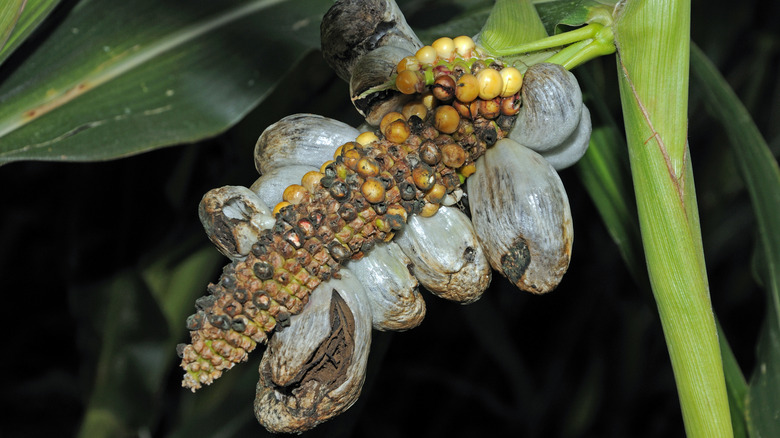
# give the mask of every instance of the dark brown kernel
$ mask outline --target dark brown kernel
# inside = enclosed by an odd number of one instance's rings
[[[204,310],[208,310],[213,306],[216,301],[216,297],[212,295],[203,296],[196,299],[195,304],[197,309]]]
[[[246,302],[248,295],[246,290],[239,289],[233,291],[233,297],[237,302],[242,304]]]
[[[430,141],[426,141],[421,145],[419,154],[422,161],[429,165],[434,166],[441,160],[441,152],[434,142]]]
[[[261,293],[256,293],[252,298],[252,302],[258,309],[263,310],[268,310],[270,306],[271,302],[269,297]]]
[[[345,203],[339,208],[338,212],[340,217],[345,221],[350,222],[357,217],[357,210],[352,203]]]
[[[399,184],[400,195],[403,200],[408,201],[414,199],[416,195],[416,189],[415,185],[406,181],[404,181]]]
[[[348,248],[345,247],[337,241],[332,241],[328,246],[328,250],[330,254],[336,261],[341,262],[345,261],[349,259],[351,255]]]
[[[290,312],[286,309],[281,308],[283,309],[280,309],[276,316],[276,319],[282,327],[288,327],[290,324],[290,319],[291,315]]]
[[[223,315],[215,314],[211,314],[208,318],[210,324],[213,326],[222,330],[229,330],[230,328],[231,322],[227,315]]]
[[[238,317],[240,318],[236,318],[232,321],[231,328],[235,331],[241,333],[245,330],[247,325],[246,323],[246,319],[243,317]]]
[[[374,210],[375,210],[377,214],[382,215],[386,213],[388,208],[386,203],[382,202],[374,205]]]
[[[234,317],[241,312],[242,308],[240,304],[236,302],[234,302],[227,304],[223,309],[223,310],[228,316],[233,317]]]
[[[402,229],[405,223],[404,218],[398,215],[389,214],[384,218],[393,230],[398,230]]]
[[[267,280],[273,277],[274,270],[273,266],[268,263],[264,262],[258,262],[253,265],[253,271],[257,278],[261,280]]]
[[[336,181],[334,177],[330,177],[326,176],[320,179],[320,183],[323,188],[330,188],[335,181]]]
[[[345,201],[349,198],[350,194],[350,189],[346,183],[341,181],[335,181],[330,188],[330,193],[333,198],[339,201]]]
[[[186,320],[186,326],[187,330],[193,331],[200,330],[203,326],[205,314],[201,312],[197,313],[189,316]]]

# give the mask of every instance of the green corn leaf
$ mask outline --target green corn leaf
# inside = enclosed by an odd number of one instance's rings
[[[595,128],[592,133],[588,151],[578,163],[576,169],[584,185],[595,205],[610,235],[615,242],[628,269],[639,285],[644,285],[648,283],[635,204],[633,196],[630,192],[631,182],[626,160],[625,145],[615,127],[608,125]]]
[[[529,0],[498,0],[492,10],[479,35],[479,44],[485,48],[488,52],[492,52],[542,38],[547,36],[543,25],[535,9]]]
[[[95,364],[93,387],[82,422],[80,436],[89,437],[128,436],[148,425],[155,414],[154,396],[158,391],[169,361],[166,356],[167,332],[164,318],[149,292],[134,272],[128,271],[120,274],[110,281],[88,289],[74,291],[72,306],[81,320],[81,326],[91,326],[98,341],[96,352],[85,355],[90,364]]]
[[[693,46],[691,52],[692,72],[699,81],[707,105],[725,128],[740,172],[750,196],[757,223],[762,281],[768,291],[767,302],[767,316],[759,339],[757,366],[750,380],[750,387],[746,404],[749,429],[753,437],[767,437],[780,436],[780,345],[780,228],[780,172],[778,164],[749,114],[731,88],[715,67],[697,47]]]
[[[199,238],[173,248],[168,246],[140,272],[122,272],[110,281],[77,295],[74,306],[102,337],[95,361],[96,365],[94,387],[90,396],[79,435],[85,437],[108,436],[121,436],[154,428],[160,403],[160,393],[164,380],[176,357],[175,344],[185,339],[185,316],[193,311],[192,303],[196,297],[204,294],[205,287],[219,263],[225,259],[209,245],[193,246],[202,243]]]
[[[615,1],[610,0],[606,1],[586,0],[534,0],[533,2],[546,30],[549,35],[554,35],[563,31],[563,26],[576,27],[595,21],[607,26],[611,20],[611,11],[614,7]]]
[[[43,43],[0,86],[0,164],[17,160],[85,161],[110,159],[135,154],[168,145],[195,141],[220,133],[237,122],[266,96],[288,69],[309,51],[319,47],[319,21],[331,2],[324,0],[191,1],[184,4],[171,0],[142,0],[118,3],[107,0],[84,0],[75,6]]]
[[[744,377],[720,324],[718,322],[718,339],[720,345],[729,400],[729,404],[733,430],[735,438],[748,438],[748,433],[745,414],[746,414],[745,403],[748,387]]]
[[[59,2],[59,0],[6,0],[0,7],[0,65],[16,50],[49,14]]]

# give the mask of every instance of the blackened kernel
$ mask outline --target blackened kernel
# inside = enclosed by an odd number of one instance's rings
[[[179,358],[183,358],[184,356],[184,352],[187,346],[187,344],[183,343],[179,343],[176,347],[176,351],[177,355]]]
[[[280,309],[275,318],[279,324],[283,327],[288,327],[290,324],[290,319],[291,315],[289,311],[287,309],[281,308]]]
[[[329,164],[329,165],[325,167],[324,172],[325,178],[334,178],[334,180],[337,176],[337,173],[336,166],[333,164]]]
[[[365,253],[368,253],[375,245],[375,243],[373,239],[367,239],[363,241],[363,242],[360,250]]]
[[[325,214],[319,211],[314,211],[316,212],[312,212],[309,216],[309,219],[315,230],[319,228],[322,224],[325,218]]]
[[[357,212],[361,212],[365,210],[365,209],[368,205],[367,201],[361,197],[356,197],[353,201],[353,203]]]
[[[229,330],[231,325],[231,321],[229,317],[225,315],[212,314],[207,317],[211,325],[222,330]]]
[[[216,301],[216,297],[212,295],[206,295],[208,296],[203,296],[196,299],[195,304],[198,309],[205,310],[209,310],[213,306]]]
[[[411,133],[416,135],[420,135],[425,127],[424,122],[420,117],[416,115],[412,115],[407,121],[410,128]]]
[[[398,168],[393,171],[392,175],[395,181],[399,183],[405,179],[407,175],[404,169],[403,169]]]
[[[377,177],[377,178],[386,190],[388,190],[394,186],[395,184],[394,180],[389,176],[387,175],[381,175]]]
[[[240,333],[244,332],[247,326],[246,321],[243,317],[239,317],[232,320],[231,326],[232,330],[233,330]]]
[[[335,181],[330,188],[330,193],[333,198],[341,202],[348,200],[350,196],[350,191],[351,193],[349,186],[345,182],[341,181]]]
[[[389,214],[385,216],[385,220],[388,224],[393,230],[399,230],[403,228],[405,222],[402,216],[393,214]]]
[[[219,284],[223,287],[227,289],[228,289],[232,288],[235,284],[235,279],[233,275],[226,275],[222,274],[224,275],[220,278],[220,280]],[[254,244],[253,247],[254,249]]]
[[[350,173],[345,179],[346,184],[348,185],[351,190],[356,190],[360,187],[361,181],[359,175],[355,173]]]
[[[285,232],[288,226],[288,225],[285,221],[281,220],[277,220],[274,225],[273,224],[272,230],[274,234],[281,234]]]
[[[287,224],[294,224],[298,219],[298,214],[296,209],[294,205],[290,205],[281,209],[280,212],[279,218]]]
[[[262,293],[256,293],[252,298],[252,302],[258,309],[262,310],[266,310],[270,307],[271,301],[269,297]]]
[[[349,259],[351,255],[349,249],[345,247],[337,241],[332,241],[328,246],[328,250],[332,258],[338,262],[343,262]]]
[[[302,233],[298,229],[293,228],[293,229],[287,231],[284,235],[284,240],[288,242],[292,246],[296,249],[301,248],[303,244],[303,240]]]
[[[199,312],[191,315],[186,319],[186,328],[191,331],[200,330],[203,326],[204,319],[205,315],[203,312]]]
[[[253,271],[257,278],[264,280],[270,279],[273,275],[274,270],[272,265],[268,263],[264,262],[258,262],[253,265]]]
[[[500,115],[496,120],[497,125],[504,131],[510,131],[517,117],[512,116]]]
[[[223,310],[228,316],[233,317],[240,313],[242,309],[240,304],[236,302],[232,302],[224,306]]]
[[[269,250],[269,245],[263,242],[257,242],[252,245],[251,251],[254,256],[258,258],[268,254]]]
[[[357,211],[355,207],[352,203],[345,203],[340,207],[338,212],[340,217],[347,222],[351,222],[353,220],[357,217]]]
[[[321,178],[320,183],[325,189],[330,188],[336,180],[336,178],[334,177],[324,176],[326,177]]]
[[[386,203],[384,202],[379,202],[381,203],[374,204],[373,208],[377,214],[382,215],[386,213],[388,208]]]
[[[233,292],[233,297],[237,302],[242,304],[246,302],[248,295],[247,291],[242,289],[238,289],[234,291]]]

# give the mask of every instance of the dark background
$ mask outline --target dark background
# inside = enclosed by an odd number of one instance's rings
[[[651,437],[684,435],[675,385],[655,305],[648,287],[630,276],[574,169],[560,173],[571,200],[576,238],[570,268],[558,290],[543,297],[518,292],[497,274],[486,296],[470,307],[447,302],[426,293],[427,317],[420,327],[405,333],[375,333],[366,384],[360,400],[347,413],[303,436],[482,436],[490,434],[536,437],[567,436]],[[75,435],[101,371],[96,365],[104,333],[100,329],[111,294],[123,294],[118,278],[134,278],[154,261],[182,246],[191,252],[210,245],[197,219],[197,204],[206,190],[226,184],[249,185],[256,178],[252,158],[253,142],[267,125],[294,111],[318,113],[356,125],[360,121],[349,103],[347,88],[314,53],[305,68],[292,72],[262,106],[225,134],[193,145],[182,145],[116,161],[97,163],[14,163],[0,168],[0,288],[4,305],[4,386],[0,400],[3,417],[0,435],[7,437]],[[725,135],[698,100],[696,84],[692,84],[689,134],[713,306],[746,377],[754,366],[754,348],[764,312],[765,295],[753,280],[754,222],[747,197],[733,165]],[[693,2],[692,37],[715,62],[743,100],[777,157],[780,146],[780,88],[777,83],[780,42],[776,20],[780,15],[777,4],[755,0],[736,3],[721,1]],[[160,391],[151,402],[152,421],[132,435],[167,436],[191,430],[191,436],[263,436],[266,432],[254,420],[251,409],[260,352],[227,376],[194,396],[180,387],[180,371],[172,360]],[[585,90],[586,97],[601,96],[619,115],[614,62],[610,56],[584,67],[610,88],[596,92]],[[423,28],[463,12],[447,3],[432,1],[407,16],[411,25]],[[159,316],[142,314],[132,330],[158,332]],[[231,385],[230,396],[207,402],[219,385]],[[214,263],[211,279],[216,281],[221,265]],[[125,409],[139,408],[131,401]]]

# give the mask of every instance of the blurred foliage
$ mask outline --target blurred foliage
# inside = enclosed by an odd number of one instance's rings
[[[256,176],[251,156],[255,140],[264,127],[295,111],[317,113],[357,125],[360,121],[349,101],[347,86],[334,75],[315,50],[285,73],[260,104],[226,132],[192,145],[163,149],[121,160],[87,164],[27,162],[12,163],[0,168],[4,205],[0,219],[0,275],[10,311],[29,309],[9,324],[25,324],[24,330],[9,338],[11,371],[0,401],[5,420],[0,426],[0,437],[102,435],[106,436],[267,436],[251,414],[260,352],[196,395],[180,388],[181,375],[173,346],[185,339],[183,318],[225,261],[204,237],[197,218],[197,204],[205,191],[226,184],[250,185]],[[541,297],[522,294],[497,275],[487,295],[473,305],[461,306],[427,295],[428,315],[420,327],[401,334],[375,333],[368,378],[360,400],[348,412],[303,436],[471,436],[489,433],[539,437],[562,436],[652,437],[684,434],[672,372],[653,299],[643,280],[636,281],[584,187],[582,166],[561,173],[572,204],[576,242],[570,269],[557,291]],[[691,89],[689,135],[713,305],[736,361],[747,378],[756,366],[756,347],[767,304],[752,264],[756,250],[755,219],[725,132],[694,80]],[[692,37],[728,80],[777,158],[780,150],[780,39],[774,18],[780,16],[780,6],[771,2],[693,2]],[[491,2],[473,0],[400,2],[409,22],[428,40],[457,24],[466,33],[481,26]],[[577,69],[596,127],[621,126],[614,60],[605,57]],[[0,83],[7,78],[52,35],[78,2],[63,0],[37,31],[0,66]],[[261,47],[271,41],[246,40],[242,44]],[[617,191],[626,191],[625,180],[616,175]],[[179,2],[163,1],[173,9]],[[625,156],[610,157],[620,164]]]

